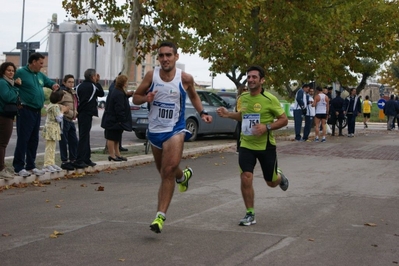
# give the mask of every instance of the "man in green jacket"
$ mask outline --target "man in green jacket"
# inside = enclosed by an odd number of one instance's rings
[[[19,78],[22,80],[22,84],[18,86],[19,90],[22,107],[19,111],[19,115],[16,122],[17,134],[17,141],[14,156],[13,165],[15,173],[25,178],[31,174],[39,175],[43,175],[44,171],[37,168],[35,164],[37,149],[39,141],[39,134],[41,118],[41,110],[44,104],[44,94],[43,87],[51,88],[52,90],[56,90],[60,87],[58,84],[51,80],[40,71],[43,66],[45,57],[39,53],[32,53],[29,58],[27,66],[21,68],[16,71],[15,78]]]

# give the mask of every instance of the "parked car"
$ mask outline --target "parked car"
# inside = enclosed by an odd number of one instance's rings
[[[105,105],[107,97],[109,92],[108,90],[104,90],[104,96],[102,97],[97,97],[98,107],[101,108],[105,108]]]
[[[225,134],[236,135],[236,129],[237,121],[230,119],[222,118],[217,115],[216,109],[220,107],[226,107],[229,111],[233,111],[233,107],[216,94],[209,91],[201,90],[196,90],[200,98],[204,108],[213,118],[213,122],[209,124],[204,122],[200,117],[199,113],[195,110],[188,96],[186,99],[186,108],[185,112],[186,128],[193,134],[189,141],[195,141],[199,136],[208,135]],[[137,106],[133,109],[131,109],[131,113],[133,125],[133,130],[139,139],[145,139],[145,135],[148,124],[148,112],[147,105]]]
[[[146,132],[148,125],[148,112],[149,112],[147,103],[145,103],[141,105],[136,105],[132,103],[130,99],[129,100],[131,113],[132,123],[132,128],[135,133],[136,137],[139,139],[145,139],[146,137]]]
[[[237,106],[236,105],[237,97],[237,93],[235,92],[220,91],[216,93],[219,96],[233,107]]]

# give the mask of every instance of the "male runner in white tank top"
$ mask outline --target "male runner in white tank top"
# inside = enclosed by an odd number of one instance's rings
[[[208,115],[203,108],[201,101],[194,87],[194,80],[191,75],[176,68],[176,61],[180,58],[177,52],[177,48],[172,42],[162,42],[158,50],[158,60],[161,66],[147,72],[143,80],[137,89],[133,97],[133,104],[140,105],[148,101],[150,105],[148,138],[150,142],[157,169],[159,171],[162,180],[158,195],[158,211],[155,219],[150,226],[151,230],[157,233],[161,232],[166,217],[166,213],[172,198],[176,180],[180,192],[185,192],[188,187],[188,182],[191,177],[193,172],[190,167],[182,171],[179,167],[182,155],[186,130],[184,116],[186,94],[189,97],[194,107],[200,115],[202,120],[208,123],[212,123],[212,116]]]
[[[318,92],[312,105],[313,106],[315,107],[315,142],[319,142],[320,124],[321,122],[322,128],[322,138],[321,142],[325,142],[326,140],[326,123],[328,118],[329,110],[329,99],[327,95],[326,96],[327,90],[326,86],[323,88],[317,87]]]

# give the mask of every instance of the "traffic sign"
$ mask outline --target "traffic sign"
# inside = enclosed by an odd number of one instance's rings
[[[378,108],[382,110],[384,107],[386,102],[385,99],[381,99],[383,98],[379,99],[377,103],[378,107]]]

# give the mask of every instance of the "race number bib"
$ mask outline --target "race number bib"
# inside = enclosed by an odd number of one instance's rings
[[[175,124],[174,123],[173,117],[174,119],[175,104],[173,103],[166,103],[155,101],[154,100],[152,107],[150,108],[153,108],[153,112],[156,116],[155,121],[157,121],[157,124],[160,125],[167,127],[171,127]]]
[[[256,124],[260,123],[260,114],[256,113],[257,114],[247,114],[243,115],[242,122],[242,134],[247,135],[253,135],[252,131],[252,127]]]

